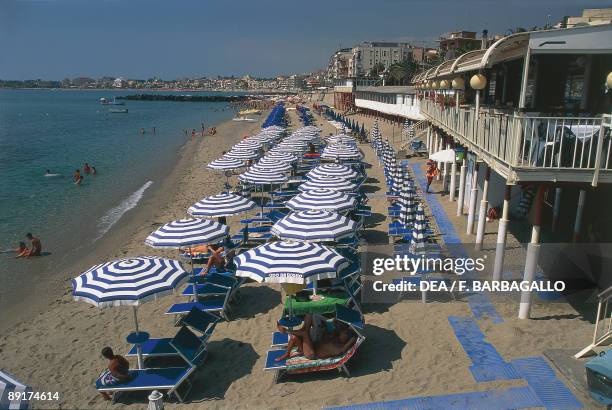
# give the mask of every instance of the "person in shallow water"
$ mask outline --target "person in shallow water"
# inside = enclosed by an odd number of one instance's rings
[[[39,238],[35,237],[30,233],[27,233],[26,236],[27,239],[30,240],[32,247],[29,252],[27,256],[40,256],[41,254],[42,247],[41,242]]]
[[[85,163],[83,167],[83,173],[88,174],[91,172],[91,168],[88,163]]]
[[[74,174],[73,177],[74,183],[78,185],[80,185],[83,179],[83,177],[81,174],[79,169],[77,169]]]
[[[14,251],[18,254],[14,257],[17,258],[25,257],[29,256],[30,252],[29,248],[28,248],[24,242],[19,242],[19,244],[18,248]]]
[[[102,373],[99,378],[102,385],[107,386],[111,386],[126,382],[130,379],[129,370],[129,363],[123,356],[114,354],[112,348],[108,347],[104,347],[101,352],[103,357],[109,360],[108,367]],[[111,400],[111,394],[107,392],[101,392],[101,394],[105,400]]]

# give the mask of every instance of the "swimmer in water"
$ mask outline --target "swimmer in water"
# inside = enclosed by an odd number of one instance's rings
[[[97,173],[97,171],[95,167],[93,165],[91,168],[91,173],[92,175],[96,175]]]
[[[81,174],[79,169],[76,169],[74,174],[73,177],[74,182],[76,185],[80,185],[83,179],[83,177]]]

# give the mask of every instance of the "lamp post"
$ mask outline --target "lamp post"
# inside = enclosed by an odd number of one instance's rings
[[[464,79],[461,77],[457,77],[452,80],[451,85],[452,87],[455,91],[455,96],[456,104],[455,104],[457,111],[459,108],[459,91],[464,90],[465,84]]]
[[[471,77],[470,82],[471,87],[476,90],[475,111],[476,117],[476,121],[479,115],[480,101],[480,91],[486,87],[487,83],[487,79],[484,75],[479,73]]]

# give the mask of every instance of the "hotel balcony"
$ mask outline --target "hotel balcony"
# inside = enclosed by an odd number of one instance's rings
[[[514,34],[497,41],[487,49],[471,51],[416,75],[412,81],[419,93],[421,113],[447,145],[462,145],[475,154],[510,184],[525,182],[567,182],[585,184],[612,183],[611,145],[612,105],[612,25],[528,32]]]
[[[608,114],[598,118],[578,117],[555,117],[539,116],[514,112],[510,113],[481,107],[477,116],[475,107],[446,107],[431,100],[425,99],[420,104],[421,113],[435,126],[440,128],[485,161],[498,173],[512,183],[524,181],[575,182],[589,183],[595,186],[599,183],[612,183],[611,138],[612,117]]]

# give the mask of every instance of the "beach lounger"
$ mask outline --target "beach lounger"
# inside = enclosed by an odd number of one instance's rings
[[[287,333],[282,333],[278,331],[274,332],[273,333],[271,347],[282,347],[287,345],[289,340],[289,334]]]
[[[171,306],[166,313],[170,315],[186,315],[194,308],[198,309],[204,312],[220,314],[219,315],[224,319],[229,321],[229,315],[230,311],[228,303],[231,292],[227,292],[225,296],[212,296],[198,301],[178,303]],[[180,318],[176,321],[179,323],[181,319]]]
[[[280,380],[284,374],[297,374],[336,370],[343,372],[350,377],[350,374],[346,365],[348,361],[354,356],[360,345],[364,342],[365,338],[360,332],[364,326],[362,315],[358,312],[336,304],[336,320],[343,322],[349,325],[357,336],[355,343],[343,354],[336,357],[324,359],[309,359],[294,352],[290,358],[280,361],[276,361],[277,358],[285,353],[285,349],[268,350],[264,370],[276,370],[277,374],[276,381]]]
[[[131,378],[128,382],[109,386],[102,385],[99,377],[96,381],[96,389],[101,392],[115,393],[113,396],[113,402],[117,401],[117,393],[136,391],[151,391],[155,390],[167,392],[168,396],[174,394],[179,401],[183,402],[191,389],[191,384],[188,379],[197,368],[194,366],[184,366],[180,367],[154,368],[147,369],[129,370]],[[187,385],[186,390],[179,394],[179,389],[183,383]]]
[[[178,323],[178,326],[186,326],[199,332],[208,339],[212,334],[216,326],[220,319],[217,315],[199,310],[197,308],[193,308],[189,313],[181,318]]]

